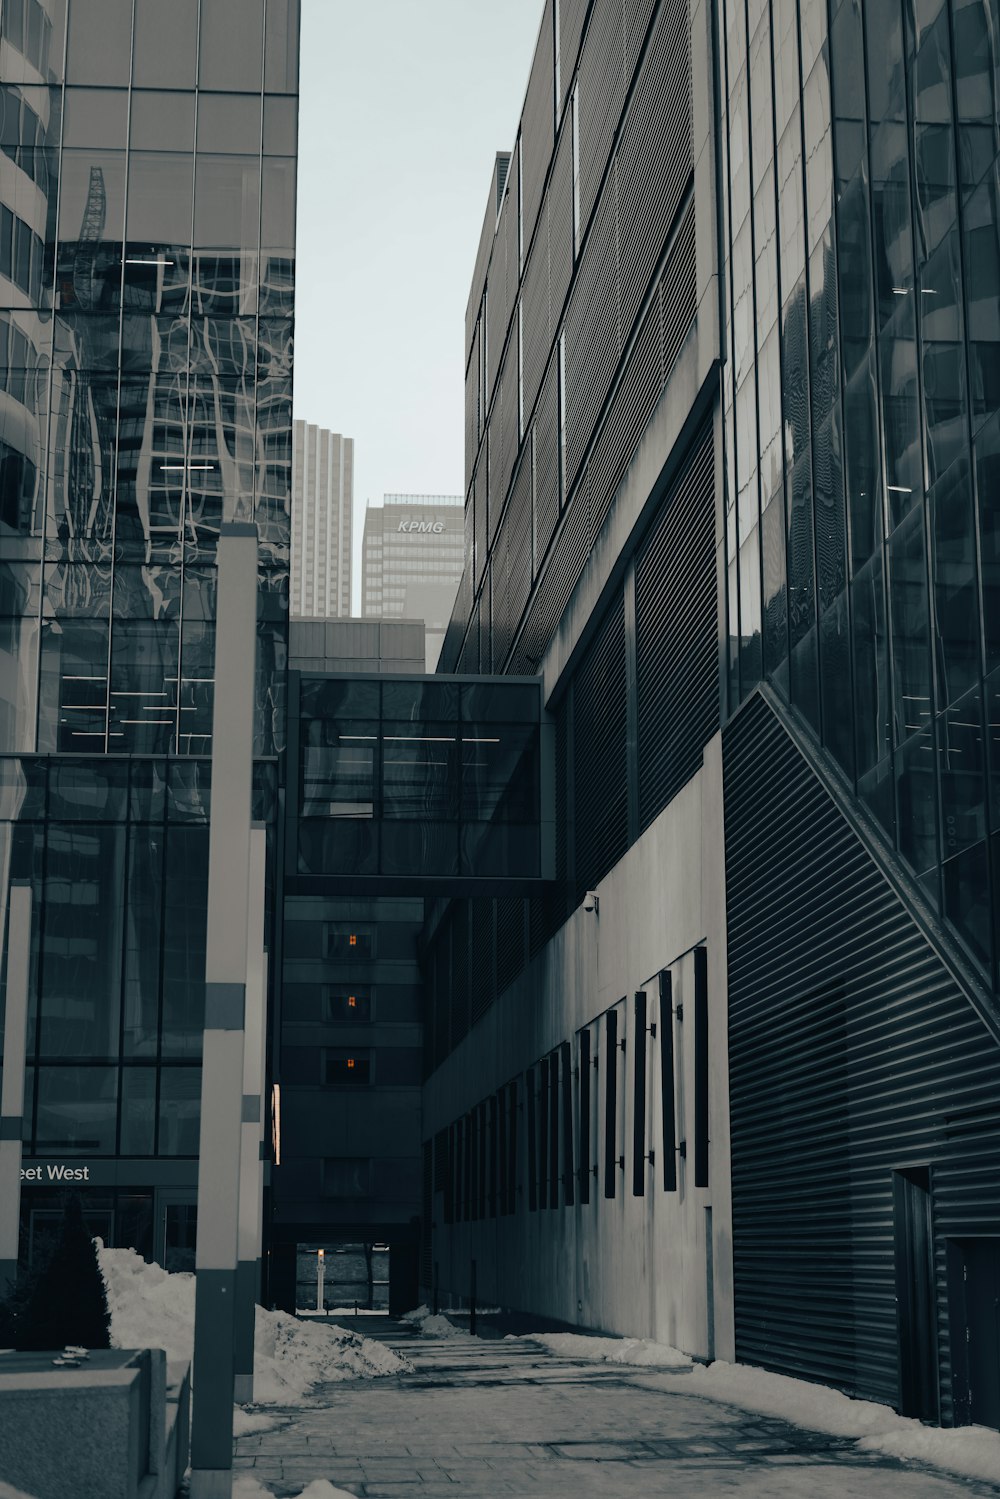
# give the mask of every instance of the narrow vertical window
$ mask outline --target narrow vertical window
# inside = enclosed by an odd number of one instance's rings
[[[528,1211],[536,1211],[538,1206],[537,1149],[535,1078],[534,1068],[530,1068],[525,1077],[527,1106],[526,1137],[528,1180]]]
[[[549,1202],[549,1132],[550,1110],[549,1101],[550,1071],[548,1058],[543,1058],[539,1065],[540,1071],[538,1161],[539,1206],[543,1209],[547,1207]]]
[[[669,970],[662,970],[659,976],[659,1021],[661,1077],[662,1175],[664,1191],[675,1191],[677,1187],[673,1029],[672,981]]]
[[[483,1101],[477,1108],[477,1124],[479,1140],[479,1164],[478,1171],[479,1191],[477,1216],[481,1219],[485,1219],[487,1215],[488,1170],[491,1165],[492,1145],[492,1134],[488,1132],[487,1104]]]
[[[549,1060],[550,1091],[549,1096],[550,1117],[549,1136],[549,1154],[550,1158],[549,1173],[549,1206],[556,1209],[560,1203],[559,1180],[559,1054],[554,1052]]]
[[[618,1020],[617,1011],[613,1009],[607,1012],[605,1019],[605,1127],[604,1192],[605,1198],[614,1198],[616,1174],[618,1167],[617,1142],[617,1126]]]
[[[709,1085],[708,1028],[707,950],[702,946],[694,951],[695,972],[694,1017],[695,1026],[694,1043],[694,1070],[695,1142],[694,1155],[695,1187],[709,1186]]]
[[[572,1052],[570,1042],[563,1042],[560,1047],[562,1092],[562,1142],[564,1201],[567,1206],[573,1206],[575,1199],[574,1183],[575,1173],[573,1138],[573,1095]]]
[[[579,1033],[579,1175],[580,1201],[584,1206],[590,1203],[591,1152],[591,1037],[589,1027]]]
[[[508,1213],[508,1200],[510,1193],[508,1152],[508,1101],[507,1090],[503,1089],[498,1096],[496,1114],[498,1129],[497,1152],[498,1176],[498,1196],[497,1209],[499,1216]]]
[[[444,1207],[444,1222],[451,1225],[455,1220],[455,1205],[454,1201],[456,1176],[455,1165],[455,1133],[454,1126],[448,1126],[446,1138],[446,1147]]]
[[[566,498],[567,481],[566,464],[566,381],[565,358],[565,330],[562,330],[558,340],[558,367],[557,371],[558,393],[558,474],[560,507]]]
[[[646,1154],[645,1132],[646,1122],[646,1041],[647,1003],[645,991],[638,991],[634,996],[633,1087],[633,1196],[645,1196]]]
[[[518,1129],[517,1124],[519,1107],[517,1079],[513,1079],[509,1087],[508,1171],[508,1198],[507,1211],[510,1215],[516,1212],[518,1183],[517,1175],[518,1149]]]
[[[498,1147],[498,1128],[499,1114],[497,1097],[494,1093],[488,1101],[488,1153],[489,1175],[489,1216],[493,1218],[498,1217],[499,1181],[499,1170],[503,1170],[503,1156]]]
[[[531,470],[531,527],[532,549],[532,578],[536,574],[540,560],[539,555],[537,513],[537,445],[536,441],[537,423],[533,423],[531,431],[531,450],[530,454]]]
[[[580,220],[579,179],[580,173],[579,146],[579,85],[577,81],[573,88],[571,96],[571,117],[573,192],[573,236],[574,258],[578,255],[581,229]]]

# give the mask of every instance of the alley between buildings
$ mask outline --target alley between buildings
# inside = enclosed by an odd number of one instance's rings
[[[745,1499],[881,1499],[954,1499],[1000,1495],[1000,1488],[864,1451],[852,1439],[826,1435],[678,1390],[684,1379],[675,1372],[595,1363],[555,1356],[528,1339],[418,1338],[398,1323],[364,1318],[364,1332],[388,1342],[412,1362],[416,1373],[379,1381],[351,1381],[319,1386],[309,1404],[281,1412],[281,1426],[237,1441],[236,1475],[238,1499],[290,1499],[321,1478],[348,1494],[370,1499],[420,1495],[427,1499],[493,1499],[502,1495],[620,1499],[738,1494]]]

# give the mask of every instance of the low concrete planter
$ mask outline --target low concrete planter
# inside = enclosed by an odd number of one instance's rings
[[[94,1351],[78,1369],[55,1368],[50,1353],[0,1354],[0,1482],[37,1499],[64,1499],[70,1494],[96,1499],[174,1499],[188,1462],[189,1376],[187,1364],[167,1366],[162,1349]]]

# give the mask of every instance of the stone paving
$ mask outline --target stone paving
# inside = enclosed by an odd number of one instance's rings
[[[364,1498],[487,1499],[505,1495],[615,1499],[737,1495],[742,1499],[947,1499],[1000,1495],[1000,1488],[859,1452],[851,1441],[811,1432],[699,1397],[665,1391],[657,1371],[584,1363],[552,1356],[529,1342],[414,1338],[395,1324],[383,1324],[379,1334],[417,1367],[414,1374],[375,1381],[352,1381],[321,1386],[307,1405],[283,1412],[281,1428],[238,1440],[236,1465],[281,1499],[297,1495],[317,1477]]]

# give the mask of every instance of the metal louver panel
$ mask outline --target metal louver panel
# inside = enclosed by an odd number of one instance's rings
[[[532,410],[544,372],[552,341],[548,316],[549,294],[547,245],[543,234],[534,245],[525,271],[523,285],[522,328],[524,339],[523,370],[523,407],[526,419]]]
[[[512,633],[508,585],[508,555],[509,527],[504,523],[499,529],[491,559],[492,603],[492,637],[493,669],[501,670],[510,648]]]
[[[1000,1235],[1000,1049],[764,696],[750,698],[723,733],[724,758],[736,1348],[738,1359],[829,1383],[866,1398],[895,1403],[900,1386],[893,1222],[894,1171],[929,1167],[942,1416],[953,1419],[947,1266],[949,1241]]]
[[[590,491],[589,542],[592,546],[609,510],[615,491],[633,456],[642,433],[658,401],[662,389],[661,366],[661,335],[659,303],[654,299],[642,322],[593,449],[589,465]]]
[[[657,0],[624,0],[625,26],[625,61],[626,75],[631,76],[647,32],[650,20],[657,7]],[[686,16],[687,0],[674,0],[674,9],[683,9]]]
[[[561,98],[557,101],[560,116],[569,93],[580,50],[580,46],[590,0],[556,0],[559,6]]]
[[[620,250],[621,305],[623,325],[629,329],[644,298],[668,232],[685,191],[692,169],[689,39],[686,3],[663,4],[655,23],[623,124],[616,152]]]
[[[504,527],[507,539],[507,578],[506,582],[507,604],[511,635],[517,626],[528,600],[532,579],[532,475],[530,446],[526,446],[512,487],[507,515]]]
[[[487,400],[490,404],[494,398],[497,376],[503,351],[507,324],[506,309],[506,255],[505,226],[500,225],[494,241],[487,279]],[[506,202],[502,212],[506,213]]]
[[[622,351],[618,321],[615,180],[612,173],[606,182],[577,274],[566,315],[566,491],[572,490]]]
[[[489,542],[488,527],[488,456],[485,450],[481,454],[474,481],[475,503],[475,590],[480,586],[487,563]]]
[[[553,144],[553,0],[546,0],[528,84],[523,114],[522,135],[522,202],[523,242],[526,249],[530,243],[541,204],[543,187]]]
[[[534,427],[535,455],[535,504],[534,569],[536,573],[547,551],[557,524],[559,513],[557,364],[553,358],[544,383],[536,411]]]
[[[625,853],[627,846],[626,688],[624,609],[620,595],[602,622],[574,677],[573,738],[575,794],[574,816],[576,856],[574,886],[579,893],[593,886]]]
[[[590,217],[608,161],[614,132],[619,120],[626,91],[624,60],[625,39],[622,0],[594,0],[580,59],[579,82],[580,214],[581,226],[585,226]]]
[[[548,222],[548,247],[550,295],[549,323],[553,339],[557,333],[573,271],[573,206],[572,139],[568,119],[563,128],[555,155],[546,197],[546,207]]]
[[[681,474],[661,501],[658,514],[636,558],[635,582],[640,824],[644,829],[701,766],[703,748],[719,725],[715,535],[714,450],[712,428],[708,425],[699,436]]]
[[[472,348],[466,373],[465,390],[465,489],[468,493],[479,445],[478,420],[479,385],[479,332],[478,327],[473,338]]]
[[[697,284],[695,224],[695,205],[693,196],[678,226],[671,254],[660,281],[660,299],[663,336],[663,352],[662,359],[664,379],[668,379],[679,351],[695,319],[696,313]]]
[[[493,546],[506,493],[504,470],[503,404],[504,396],[503,379],[502,375],[496,391],[492,409],[488,437],[488,459],[489,477],[487,534],[489,547]]]

